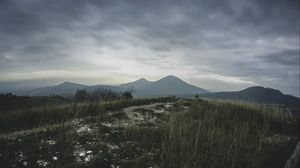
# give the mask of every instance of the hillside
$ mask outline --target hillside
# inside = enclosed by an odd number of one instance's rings
[[[40,88],[35,89],[27,91],[21,93],[22,95],[35,96],[47,96],[55,94],[56,95],[67,95],[73,93],[75,93],[77,89],[83,89],[88,87],[88,86],[75,83],[69,82],[65,82],[60,84],[59,85],[46,87]]]
[[[281,92],[281,91],[274,89],[270,88],[266,88],[259,86],[253,86],[255,87],[250,87],[240,91],[226,92],[219,92],[211,93],[200,95],[200,97],[210,98],[215,99],[236,100],[243,101],[259,103],[264,104],[279,104],[286,105],[292,107],[299,107],[300,105],[300,99],[296,97],[290,95],[286,95]]]
[[[85,102],[72,101],[59,104],[43,105],[38,108],[25,106],[0,114],[0,167],[38,167],[57,168],[61,167],[86,168],[139,167],[164,167],[180,168],[184,167],[193,168],[204,167],[241,168],[282,168],[292,152],[299,138],[297,121],[286,118],[283,113],[269,108],[262,109],[258,106],[252,105],[195,99],[163,98],[120,100],[112,100],[108,102]]]
[[[78,89],[85,89],[89,92],[92,92],[98,89],[112,90],[118,92],[124,91],[126,90],[120,87],[107,85],[97,85],[91,86],[85,85],[69,82],[64,82],[64,83],[54,86],[45,87],[43,88],[39,88],[27,91],[21,93],[21,95],[36,96],[45,96],[54,95],[69,96],[74,94],[77,90]]]

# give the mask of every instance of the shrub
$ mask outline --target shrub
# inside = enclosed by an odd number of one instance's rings
[[[133,97],[131,93],[132,92],[124,92],[122,96],[122,98],[127,99],[132,99]]]
[[[76,101],[80,101],[87,100],[89,97],[89,95],[85,89],[82,90],[78,89],[75,94],[75,99]]]

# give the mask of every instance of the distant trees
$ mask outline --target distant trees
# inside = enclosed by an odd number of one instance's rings
[[[133,97],[131,93],[132,92],[124,92],[122,96],[124,99],[132,99]]]
[[[119,97],[120,97],[118,93],[111,90],[103,89],[96,89],[95,91],[91,93],[90,98],[93,100],[112,100],[119,99]]]
[[[16,97],[16,95],[15,95],[10,92],[8,93],[0,93],[0,97]]]
[[[89,97],[89,95],[85,89],[79,90],[81,89],[78,89],[75,94],[75,100],[78,101],[87,100]]]
[[[89,100],[90,101],[97,101],[102,100],[107,101],[111,100],[124,99],[129,100],[127,99],[132,99],[133,97],[131,93],[132,92],[127,91],[123,93],[119,93],[111,90],[103,89],[97,89],[93,92],[88,93],[85,89],[79,90],[81,89],[78,89],[75,94],[74,99],[77,101]]]

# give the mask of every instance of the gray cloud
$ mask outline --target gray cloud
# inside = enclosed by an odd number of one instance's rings
[[[192,79],[201,86],[201,78],[196,82],[195,75],[216,74],[234,78],[272,87],[276,87],[288,93],[299,95],[299,80],[297,76],[299,72],[299,0],[277,0],[273,1],[263,0],[231,0],[227,1],[211,0],[188,0],[184,1],[164,0],[145,1],[133,0],[120,0],[114,1],[102,0],[98,1],[90,0],[53,0],[49,1],[43,0],[1,0],[0,5],[0,69],[2,74],[58,70],[64,70],[107,71],[119,73],[126,69],[147,67],[154,72],[152,76],[160,76],[159,69],[165,73],[172,73],[181,72],[185,74],[178,74]],[[137,70],[131,70],[127,76],[133,76]],[[207,79],[209,84],[212,79]]]
[[[265,62],[273,63],[278,65],[295,66],[299,66],[299,49],[294,49],[292,50],[285,50],[281,52],[277,53],[273,53],[262,56],[261,60],[262,58],[263,60],[261,61],[267,61]]]

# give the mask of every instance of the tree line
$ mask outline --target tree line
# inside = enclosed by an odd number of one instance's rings
[[[83,89],[77,89],[76,93],[75,94],[74,99],[77,101],[82,101],[86,100],[93,101],[103,100],[105,101],[121,99],[132,99],[133,97],[130,91],[123,92],[116,92],[111,90],[103,89],[96,89],[96,90],[92,92],[88,92],[87,90]]]

